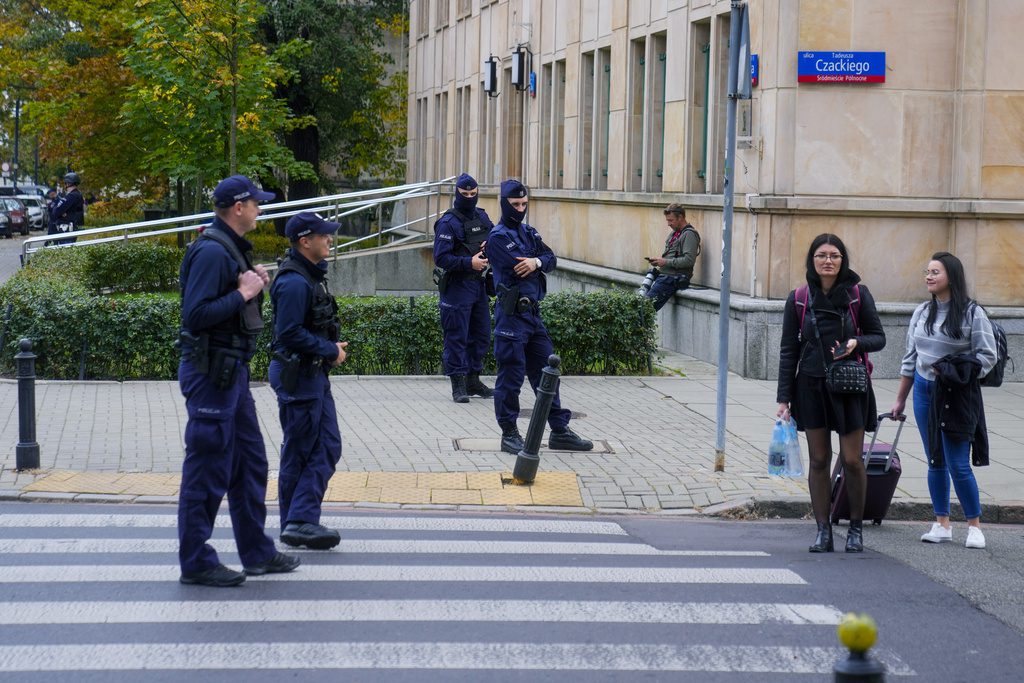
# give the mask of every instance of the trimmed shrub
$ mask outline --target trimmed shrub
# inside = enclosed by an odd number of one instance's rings
[[[29,263],[29,267],[21,270],[10,282],[14,283],[23,277],[36,277],[75,281],[96,294],[102,291],[118,292],[169,291],[177,286],[178,274],[183,252],[175,247],[153,242],[134,240],[115,243],[63,249],[44,250],[33,256]]]

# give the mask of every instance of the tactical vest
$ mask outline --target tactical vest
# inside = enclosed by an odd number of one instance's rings
[[[254,338],[258,336],[264,327],[264,322],[262,316],[262,307],[264,296],[262,290],[257,296],[247,301],[237,316],[213,326],[208,331],[215,333],[224,333]],[[199,240],[205,239],[212,240],[223,246],[232,257],[238,267],[238,274],[253,269],[253,265],[248,252],[242,252],[230,235],[215,227],[209,226],[201,233]],[[204,332],[201,330],[191,330],[195,333]]]
[[[446,213],[449,213],[459,220],[463,227],[465,238],[455,248],[456,253],[460,248],[465,250],[465,253],[457,254],[463,256],[472,256],[476,254],[480,251],[480,245],[486,240],[489,230],[475,211],[472,218],[465,216],[454,208],[450,208]]]
[[[340,321],[338,317],[338,304],[327,288],[326,281],[314,279],[305,266],[289,255],[281,264],[277,273],[277,277],[289,272],[299,273],[313,289],[313,294],[310,305],[305,314],[303,326],[313,334],[334,343],[338,342],[340,338]],[[273,315],[276,315],[276,303]]]

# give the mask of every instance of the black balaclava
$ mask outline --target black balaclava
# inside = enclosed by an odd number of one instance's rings
[[[527,211],[518,211],[512,207],[508,200],[510,198],[522,198],[528,196],[527,188],[517,180],[511,179],[502,182],[500,187],[501,191],[500,205],[502,217],[501,223],[508,227],[517,228],[525,218]]]
[[[474,216],[479,196],[478,194],[470,198],[464,197],[456,190],[454,198],[453,207],[459,212],[470,217]],[[477,188],[478,184],[473,177],[466,173],[462,173],[456,181],[455,187],[460,189],[469,190]]]

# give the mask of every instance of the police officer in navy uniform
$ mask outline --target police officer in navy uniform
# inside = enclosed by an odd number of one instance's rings
[[[434,259],[440,292],[440,316],[443,334],[443,367],[451,382],[453,400],[458,403],[469,403],[469,396],[492,397],[495,392],[480,381],[479,377],[490,341],[491,327],[489,304],[485,278],[488,265],[483,249],[487,236],[493,225],[485,211],[477,206],[479,189],[476,180],[464,172],[457,178],[453,206],[435,223]]]
[[[84,223],[84,199],[78,187],[81,181],[80,176],[74,172],[69,172],[62,177],[66,188],[49,207],[50,215],[48,234],[62,234],[71,233],[81,228]],[[65,244],[75,242],[76,238],[72,237],[65,239],[53,240],[53,244]]]
[[[179,384],[186,401],[188,419],[178,513],[180,582],[213,586],[236,586],[245,581],[246,575],[290,572],[300,564],[299,558],[278,552],[264,530],[266,515],[267,457],[249,384],[249,365],[263,321],[261,316],[262,292],[269,279],[266,269],[251,262],[251,244],[242,236],[255,229],[260,203],[274,196],[260,190],[247,178],[236,174],[220,182],[214,190],[215,218],[185,254],[180,272],[181,318]],[[226,492],[234,535],[244,574],[222,565],[215,550],[208,544],[219,507]]]
[[[292,546],[305,546],[312,549],[331,549],[340,542],[339,532],[320,525],[321,507],[325,491],[341,457],[342,445],[337,414],[328,376],[330,369],[345,360],[347,342],[339,342],[340,328],[337,303],[327,288],[327,258],[340,223],[327,221],[315,213],[303,212],[289,218],[284,231],[291,243],[291,249],[279,268],[270,291],[273,309],[274,337],[269,374],[270,383],[277,395],[283,435],[278,482],[282,542]]]
[[[516,424],[519,413],[519,394],[525,374],[536,394],[543,369],[553,351],[552,343],[539,313],[539,304],[546,292],[546,273],[555,269],[557,258],[535,229],[524,222],[528,201],[526,187],[516,180],[507,180],[501,183],[501,221],[490,233],[487,240],[486,252],[493,270],[498,299],[496,306],[494,348],[498,371],[494,397],[496,417],[502,432],[501,449],[517,455],[525,446]],[[556,392],[548,418],[550,428],[549,449],[590,451],[594,443],[575,434],[568,426],[571,416],[570,410],[562,407]]]

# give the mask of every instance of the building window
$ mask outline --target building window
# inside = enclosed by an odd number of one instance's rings
[[[689,137],[691,141],[689,153],[690,158],[687,188],[690,193],[702,193],[709,191],[706,182],[708,172],[710,109],[709,96],[711,81],[711,29],[709,21],[703,21],[692,25],[691,56],[691,77],[692,91],[690,97],[690,129],[695,133]]]
[[[581,54],[580,71],[580,138],[578,145],[580,163],[578,189],[587,190],[595,188],[592,169],[593,162],[594,126],[595,55],[593,51]]]
[[[472,11],[472,0],[457,0],[457,19],[462,19],[470,15]]]
[[[553,93],[553,86],[552,79],[553,65],[549,63],[542,66],[541,84],[541,92],[542,112],[540,118],[541,129],[540,136],[540,176],[536,184],[541,187],[554,187],[552,172],[552,133],[553,119],[552,115]]]
[[[526,91],[519,91],[512,84],[512,69],[507,67],[504,71],[504,92],[507,96],[507,104],[504,110],[505,115],[503,120],[504,134],[504,165],[503,178],[515,178],[523,180],[524,134],[525,102]]]
[[[594,170],[595,184],[596,189],[607,189],[610,136],[610,125],[611,111],[610,107],[611,77],[612,68],[611,63],[611,48],[605,48],[598,51],[597,73],[600,79],[595,92],[595,110],[598,114],[597,125],[595,131],[595,143],[598,153]]]
[[[496,139],[496,130],[497,100],[488,96],[481,87],[480,94],[479,122],[481,155],[480,162],[480,176],[477,182],[484,183],[497,183]]]
[[[445,92],[435,96],[435,126],[437,138],[436,143],[436,154],[433,178],[439,180],[446,177],[447,165],[448,117],[448,93]]]
[[[427,140],[428,132],[427,122],[428,98],[419,98],[416,104],[416,148],[415,175],[414,181],[418,182],[427,179],[428,174],[427,159],[428,153]]]
[[[449,0],[435,0],[436,4],[436,17],[435,30],[441,30],[447,26],[449,22]]]
[[[628,100],[627,105],[627,174],[625,186],[628,191],[642,191],[645,184],[644,162],[645,134],[645,114],[647,98],[647,89],[646,84],[647,70],[646,39],[641,38],[631,42],[629,56],[629,81],[627,85]]]
[[[465,86],[456,90],[455,134],[456,156],[457,173],[468,172],[469,164],[469,138],[470,130],[471,86]]]
[[[541,187],[562,188],[564,149],[565,72],[565,61],[561,60],[544,65],[541,83],[542,94],[541,133]]]
[[[647,142],[647,152],[645,166],[645,190],[653,192],[661,192],[663,188],[663,179],[665,164],[665,127],[667,58],[666,33],[652,35],[647,68],[648,89]]]
[[[429,10],[430,0],[418,0],[416,10],[416,33],[418,37],[422,38],[428,35],[429,31]]]

